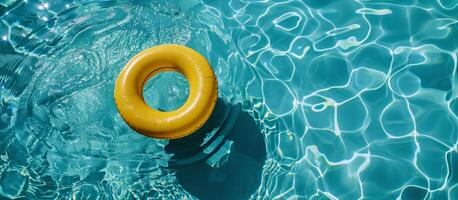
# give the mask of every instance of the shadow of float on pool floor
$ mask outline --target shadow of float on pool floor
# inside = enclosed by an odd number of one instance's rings
[[[207,159],[182,167],[176,168],[176,176],[179,183],[190,193],[196,197],[203,200],[210,199],[248,199],[256,190],[260,184],[262,174],[262,170],[266,157],[265,144],[259,127],[251,116],[245,112],[240,112],[235,120],[235,124],[230,128],[227,137],[227,141],[233,141],[229,153],[227,162],[218,168],[214,168],[207,164]],[[198,132],[188,137],[176,140],[171,140],[166,147],[166,151],[170,153],[177,153],[177,156],[182,155],[188,150],[197,149],[202,142],[211,127],[218,126],[218,119],[222,114],[223,106],[228,106],[219,99],[216,107],[215,112],[204,127]],[[240,109],[240,106],[231,106],[231,109]]]

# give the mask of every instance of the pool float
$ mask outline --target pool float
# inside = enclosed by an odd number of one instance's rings
[[[124,120],[131,128],[140,133],[147,136],[160,139],[174,139],[184,137],[194,132],[198,129],[207,121],[214,109],[217,98],[217,81],[213,71],[205,58],[197,52],[190,48],[179,45],[160,45],[142,51],[133,57],[126,65],[117,78],[114,91],[114,99],[118,110],[121,116]],[[181,107],[173,111],[165,112],[157,110],[148,106],[144,100],[143,95],[143,88],[145,83],[152,77],[161,72],[174,71],[182,73],[187,79],[190,87],[188,99]]]

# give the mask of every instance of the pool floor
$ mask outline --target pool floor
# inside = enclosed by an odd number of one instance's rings
[[[361,1],[357,0],[322,1],[318,0],[231,0],[227,1],[209,0],[138,1],[94,0],[0,0],[0,199],[343,199],[458,199],[458,0]],[[193,48],[208,60],[218,80],[218,105],[210,121],[194,135],[178,140],[159,140],[146,137],[130,129],[120,116],[113,101],[114,81],[129,59],[142,50],[160,44],[180,44]],[[149,105],[160,110],[174,110],[187,99],[189,87],[183,77],[161,74],[144,88],[145,98]]]

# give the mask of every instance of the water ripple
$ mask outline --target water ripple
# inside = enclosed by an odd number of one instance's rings
[[[0,8],[0,141],[0,194],[8,198],[142,199],[195,199],[177,181],[173,170],[164,168],[170,156],[163,151],[166,142],[146,139],[130,130],[117,113],[112,99],[113,81],[129,57],[147,47],[165,43],[187,44],[208,58],[219,80],[219,96],[227,102],[238,103],[258,122],[263,134],[267,156],[259,186],[252,195],[252,199],[453,199],[458,196],[458,106],[457,99],[458,36],[458,1],[429,1],[302,1],[296,0],[250,1],[235,0],[227,1],[186,0],[141,2],[131,1],[28,1],[3,1]]]

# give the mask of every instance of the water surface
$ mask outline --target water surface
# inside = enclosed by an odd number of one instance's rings
[[[252,174],[254,178],[246,187],[253,199],[458,199],[458,75],[457,71],[458,49],[458,0],[356,1],[282,0],[252,1],[232,0],[228,1],[202,0],[148,1],[67,1],[1,0],[0,8],[0,195],[7,198],[48,199],[184,199],[205,198],[200,191],[189,187],[186,170],[167,168],[172,155],[164,150],[169,141],[149,139],[129,129],[117,112],[113,99],[114,80],[129,58],[145,48],[164,43],[178,43],[194,48],[208,59],[218,77],[219,99],[232,105],[239,105],[260,131],[265,159],[250,159],[261,164],[261,175]],[[187,94],[186,84],[172,85],[165,87],[148,87],[145,92],[152,95],[153,105],[163,109],[173,108],[173,103],[179,104]],[[234,136],[218,159],[234,158],[246,156],[236,142],[241,140]],[[225,166],[218,160],[196,168],[203,174]],[[223,175],[248,175],[242,172],[248,169],[235,165],[233,171],[221,170]],[[221,186],[229,191],[237,187],[228,183]],[[177,78],[164,76],[161,80],[169,83]]]

